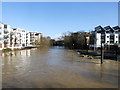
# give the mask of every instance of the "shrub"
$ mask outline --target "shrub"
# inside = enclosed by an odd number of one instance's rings
[[[6,48],[2,50],[3,52],[10,51],[12,50],[10,48]]]

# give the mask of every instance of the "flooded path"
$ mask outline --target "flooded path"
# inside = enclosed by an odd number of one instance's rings
[[[8,55],[7,54],[3,54],[0,56],[0,60],[2,60],[2,84],[3,88],[117,88],[118,86],[118,64],[116,61],[108,62],[110,61],[103,63],[105,64],[94,63],[82,61],[78,54],[75,51],[69,50],[62,48],[56,47],[52,47],[54,48],[42,49],[34,49],[22,50],[13,52]]]

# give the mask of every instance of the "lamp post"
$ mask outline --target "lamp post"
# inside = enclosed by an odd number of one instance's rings
[[[94,52],[96,49],[96,43],[97,39],[95,37],[94,39]]]
[[[116,60],[117,62],[117,57],[118,45],[119,44],[115,43],[115,52]]]
[[[103,41],[104,43],[102,36],[103,38],[104,33],[101,33],[101,65],[103,62],[103,58],[104,54],[103,51]]]
[[[103,51],[102,40],[101,43],[101,65],[103,62]]]

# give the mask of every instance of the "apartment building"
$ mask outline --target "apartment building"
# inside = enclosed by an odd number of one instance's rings
[[[13,32],[15,36],[15,47],[19,47],[30,46],[30,35],[29,31],[18,28],[14,28],[13,31]]]
[[[41,40],[41,36],[42,34],[38,32],[29,32],[30,34],[30,44],[35,45],[36,44],[40,44]]]
[[[11,35],[12,29],[9,25],[1,23],[0,24],[0,50],[4,48],[9,48],[13,46],[13,42],[12,44],[13,39]]]
[[[21,36],[22,38],[21,31],[23,31],[19,28],[13,28],[13,32],[15,37],[14,44],[15,42],[14,47],[21,47],[22,46],[21,43]]]
[[[120,44],[120,27],[118,26],[112,27],[108,26],[104,27],[100,26],[96,26],[98,27],[95,27],[95,31],[93,31],[94,37],[93,41],[94,39],[94,47],[98,48],[101,47],[101,43],[104,45],[109,45]]]
[[[26,30],[18,28],[11,28],[10,25],[5,24],[0,22],[0,50],[2,50],[4,48],[13,48],[11,49],[15,48],[19,48],[33,45],[34,42],[34,44],[39,42],[41,37],[41,33],[37,32],[30,32]]]

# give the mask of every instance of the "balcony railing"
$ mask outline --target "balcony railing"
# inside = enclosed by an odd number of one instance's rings
[[[4,43],[7,44],[8,44],[9,41],[8,40],[4,40]]]
[[[4,38],[5,39],[9,38],[9,36],[7,35],[5,35]]]
[[[6,34],[10,32],[6,29],[4,29],[4,34]]]

